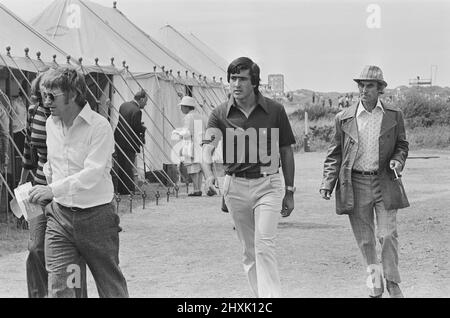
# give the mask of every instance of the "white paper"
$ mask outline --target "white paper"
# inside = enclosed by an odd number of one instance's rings
[[[21,218],[21,217],[23,214],[21,208],[20,208],[16,199],[17,198],[13,198],[10,202],[10,207],[13,213],[17,218]]]
[[[32,188],[32,184],[29,182],[24,184],[17,187],[14,191],[15,196],[19,207],[25,219],[28,221],[38,216],[43,213],[41,205],[34,203],[29,202],[29,192]]]

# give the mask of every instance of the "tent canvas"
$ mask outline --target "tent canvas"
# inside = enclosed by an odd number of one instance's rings
[[[126,61],[132,76],[125,70],[114,77],[114,84],[116,88],[112,102],[116,110],[125,101],[131,100],[135,92],[142,86],[147,90],[151,98],[143,116],[143,120],[148,130],[147,139],[147,148],[154,152],[156,159],[151,161],[155,169],[161,169],[164,163],[170,163],[170,150],[169,142],[172,129],[182,124],[182,115],[177,105],[182,96],[186,94],[185,85],[194,87],[203,86],[202,91],[208,90],[208,85],[196,79],[183,76],[187,72],[196,72],[193,68],[185,62],[142,31],[115,8],[107,8],[89,1],[73,0],[55,1],[32,21],[32,25],[42,32],[59,46],[87,60],[92,60],[98,57],[100,61],[114,57],[116,61]],[[207,94],[194,93],[207,100],[209,106],[223,101],[222,97],[217,98],[213,103],[212,98],[216,93],[212,91]],[[117,111],[112,120],[113,128],[117,123]],[[162,148],[164,153],[156,155]],[[134,81],[134,77],[138,78],[139,84]],[[216,83],[217,88],[221,83]],[[169,73],[171,69],[173,76]],[[224,91],[218,88],[217,91]]]

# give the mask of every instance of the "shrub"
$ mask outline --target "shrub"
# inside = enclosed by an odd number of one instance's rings
[[[407,126],[412,129],[419,127],[430,127],[434,125],[450,125],[450,107],[448,103],[442,99],[433,99],[426,95],[413,91],[407,93],[404,100],[403,100],[398,104],[403,113]]]
[[[447,126],[440,126],[436,125],[431,127],[417,127],[413,129],[408,129],[406,133],[409,144],[411,149],[418,149],[425,148],[434,149],[450,148],[450,128]]]
[[[331,119],[341,110],[337,108],[319,105],[312,105],[311,107],[310,103],[306,103],[305,107],[302,109],[297,110],[293,112],[290,116],[291,119],[304,120],[305,116],[305,109],[308,113],[308,119],[312,121],[318,120],[321,119]]]
[[[314,138],[325,141],[326,142],[330,142],[332,137],[333,137],[334,131],[334,125],[327,125],[323,126],[311,126],[310,128],[313,138]]]

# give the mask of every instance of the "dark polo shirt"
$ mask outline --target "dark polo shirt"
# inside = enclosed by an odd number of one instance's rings
[[[225,172],[230,174],[242,172],[255,173],[262,173],[261,167],[270,168],[274,167],[276,172],[280,165],[279,152],[279,148],[290,145],[295,144],[295,138],[289,121],[283,105],[263,96],[258,92],[257,99],[257,104],[247,119],[243,111],[237,107],[233,97],[231,96],[228,102],[222,104],[214,109],[209,118],[205,139],[217,144],[221,137],[223,138],[223,156]],[[276,152],[272,157],[272,144]]]

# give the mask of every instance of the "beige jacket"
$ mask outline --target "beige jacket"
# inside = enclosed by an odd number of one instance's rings
[[[354,206],[354,200],[351,174],[353,165],[356,157],[358,146],[358,133],[356,119],[356,112],[359,101],[350,107],[337,114],[335,118],[335,134],[330,146],[325,160],[322,183],[320,188],[332,191],[335,187],[336,209],[336,214],[348,214],[352,213]],[[401,112],[397,109],[382,103],[385,111],[381,125],[379,140],[379,167],[378,174],[380,179],[383,202],[387,210],[404,208],[408,206],[401,200],[397,200],[390,194],[397,191],[393,188],[399,186],[398,182],[394,182],[394,173],[389,167],[390,160],[397,160],[404,166],[408,154],[409,144],[406,140],[406,136],[403,117]]]

